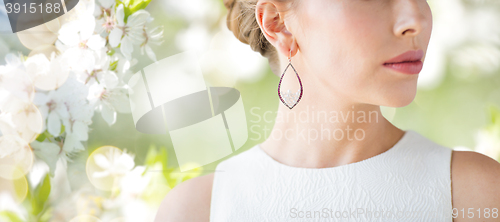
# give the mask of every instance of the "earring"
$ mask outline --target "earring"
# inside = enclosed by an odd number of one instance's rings
[[[303,93],[303,90],[301,80],[297,72],[293,66],[291,62],[291,49],[290,51],[290,55],[288,58],[289,63],[287,67],[285,69],[280,79],[278,89],[278,95],[282,103],[290,109],[291,109],[297,105],[301,98]],[[298,92],[292,93],[289,89],[285,92],[281,92],[281,83],[286,72],[289,67],[291,67],[295,73],[297,78],[299,82],[300,88],[296,91]]]

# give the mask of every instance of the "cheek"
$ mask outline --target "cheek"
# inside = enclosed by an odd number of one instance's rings
[[[427,49],[431,36],[433,27],[433,18],[432,13],[428,4],[426,4],[426,8],[425,9],[426,13],[426,17],[429,19],[426,22],[426,28],[422,31],[424,32],[423,36],[424,36],[423,40],[422,47],[426,47],[424,48]],[[427,51],[426,49],[425,51]]]
[[[328,1],[328,3],[320,0],[323,4],[309,4],[305,21],[303,25],[304,34],[304,38],[307,42],[303,47],[302,51],[310,67],[317,73],[321,73],[318,77],[338,89],[350,91],[349,89],[365,85],[364,82],[373,69],[374,54],[377,50],[377,46],[381,41],[374,33],[386,31],[379,23],[382,15],[375,15],[357,4],[342,3],[342,1]]]

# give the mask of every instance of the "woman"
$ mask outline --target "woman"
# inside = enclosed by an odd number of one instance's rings
[[[393,125],[381,115],[380,106],[403,107],[412,102],[416,93],[417,78],[422,66],[432,30],[432,16],[427,0],[224,0],[228,12],[228,26],[239,40],[247,44],[267,58],[274,73],[280,75],[290,62],[300,77],[303,93],[300,98],[280,106],[278,112],[284,116],[312,110],[325,111],[332,117],[352,114],[370,116],[374,119],[339,118],[335,121],[306,121],[290,118],[285,121],[277,121],[270,135],[285,135],[279,138],[271,136],[264,142],[220,163],[215,173],[188,180],[177,186],[167,195],[158,212],[157,221],[391,221],[499,221],[498,210],[500,206],[500,163],[477,152],[457,151],[438,145],[412,130],[403,131]],[[302,134],[296,128],[310,132],[335,132],[331,138],[325,139]],[[286,88],[293,84],[295,73],[290,69],[281,87]]]

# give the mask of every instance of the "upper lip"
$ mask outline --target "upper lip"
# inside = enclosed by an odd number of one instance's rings
[[[384,64],[393,63],[407,62],[418,61],[422,59],[424,53],[423,50],[419,49],[421,50],[410,50],[391,59],[385,62]]]

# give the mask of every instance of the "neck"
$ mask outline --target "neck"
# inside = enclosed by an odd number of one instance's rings
[[[321,93],[319,87],[309,90],[305,91],[301,100],[292,110],[280,103],[275,124],[267,140],[260,144],[261,148],[274,159],[284,164],[297,167],[314,168],[334,167],[360,161],[374,156],[389,150],[405,133],[393,125],[381,114],[380,106],[350,102],[344,96]]]

